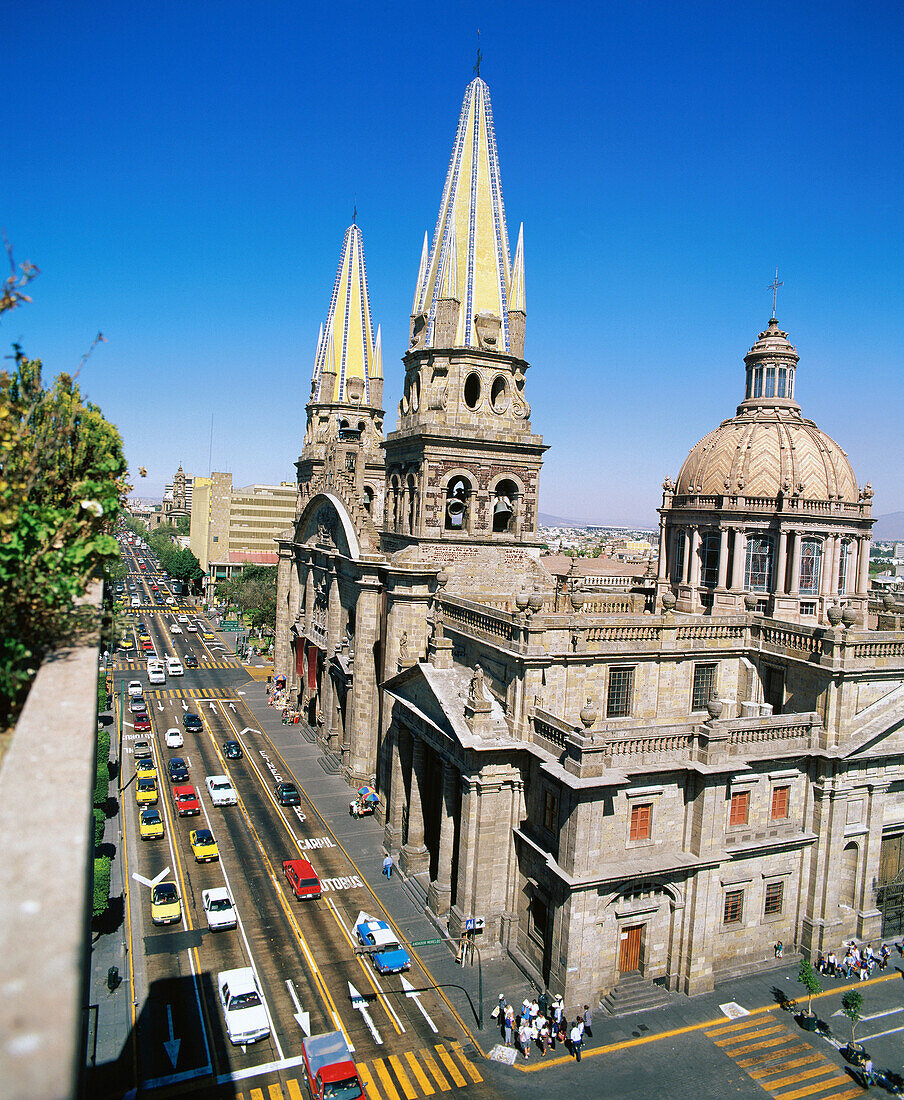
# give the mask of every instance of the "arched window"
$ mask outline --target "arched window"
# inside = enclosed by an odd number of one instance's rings
[[[417,504],[417,484],[414,475],[410,474],[407,479],[406,487],[407,499],[407,525],[406,529],[408,533],[414,533],[416,528]]]
[[[364,507],[368,514],[372,515],[373,513],[374,490],[369,486],[364,486],[364,499],[363,501]]]
[[[846,593],[848,589],[848,575],[851,545],[849,540],[843,540],[839,546],[838,579],[837,590],[840,595]]]
[[[801,595],[818,595],[819,589],[822,546],[821,541],[811,538],[802,539],[801,544],[799,578],[799,591]]]
[[[859,853],[857,843],[850,842],[843,848],[839,886],[839,904],[852,908],[855,906],[857,873]]]
[[[748,537],[745,577],[745,589],[750,592],[769,592],[772,588],[774,549],[774,542],[771,536],[765,535],[752,535]]]
[[[398,476],[393,475],[390,486],[391,500],[391,530],[399,531],[399,501],[400,489]]]
[[[702,587],[714,588],[718,583],[720,546],[720,535],[716,532],[708,532],[703,535],[700,546],[701,574],[701,583]]]
[[[504,533],[513,529],[515,516],[515,503],[518,492],[517,485],[509,479],[503,479],[496,486],[493,499],[493,513],[492,528],[494,533]]]
[[[685,537],[683,529],[676,529],[673,534],[673,550],[671,580],[673,585],[681,584],[684,567]]]
[[[460,531],[468,529],[468,514],[471,492],[471,486],[465,478],[459,476],[452,479],[447,487],[445,510],[445,530]]]

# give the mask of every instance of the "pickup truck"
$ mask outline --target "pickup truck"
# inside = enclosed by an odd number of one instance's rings
[[[367,1094],[361,1081],[342,1032],[336,1031],[306,1038],[302,1042],[303,1056],[309,1090],[314,1100],[367,1100]]]
[[[321,886],[318,876],[309,861],[303,858],[292,860],[283,861],[283,871],[294,894],[297,899],[308,898],[316,899],[321,897]]]

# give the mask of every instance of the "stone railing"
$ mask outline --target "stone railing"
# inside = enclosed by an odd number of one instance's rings
[[[659,734],[654,731],[648,731],[640,734],[621,737],[610,737],[605,740],[603,748],[607,763],[617,767],[660,762],[665,757],[676,763],[688,763],[694,755],[695,739],[692,731],[677,733],[665,733]]]
[[[662,626],[652,623],[643,623],[636,625],[624,623],[610,626],[588,626],[586,633],[588,643],[594,642],[603,644],[610,643],[660,642],[662,635]]]
[[[821,637],[816,635],[812,629],[805,627],[771,621],[757,622],[752,628],[753,637],[757,637],[764,645],[780,649],[790,649],[803,651],[809,653],[819,653],[823,647]]]
[[[805,749],[817,747],[818,737],[823,728],[817,713],[803,713],[753,718],[742,718],[721,720],[713,724],[720,734],[726,735],[732,756],[737,752],[747,752],[759,745],[767,745],[772,752],[778,742],[784,742],[788,747]]]
[[[904,658],[904,640],[899,632],[893,631],[875,631],[865,641],[856,641],[849,647],[853,652],[855,660],[864,659],[889,658]]]
[[[747,624],[743,620],[724,618],[686,624],[682,623],[677,628],[677,639],[681,641],[701,641],[720,640],[729,643],[736,643],[743,640],[746,634]]]
[[[445,596],[441,602],[446,621],[451,626],[458,626],[471,630],[475,630],[507,643],[511,643],[513,635],[512,615],[507,612],[489,607],[485,604],[473,602],[458,596]]]
[[[533,714],[529,715],[529,723],[531,730],[531,739],[538,742],[543,747],[553,746],[553,750],[562,751],[566,746],[566,739],[573,731],[573,727],[561,720],[541,710],[535,710]],[[544,746],[545,741],[548,745]]]
[[[673,503],[675,507],[691,509],[709,509],[720,508],[724,510],[747,511],[770,513],[780,512],[787,513],[802,512],[836,516],[848,516],[858,518],[871,515],[871,502],[858,503],[838,501],[810,500],[792,496],[787,496],[772,498],[747,498],[742,495],[732,496],[701,496],[690,494],[674,496]]]
[[[83,1022],[88,988],[87,969],[94,830],[89,819],[96,774],[98,646],[86,645],[58,651],[39,669],[0,766],[0,833],[5,845],[0,861],[0,1014],[0,1091],[4,1096],[52,1100],[79,1096],[85,1058]],[[99,585],[86,602],[100,605]]]

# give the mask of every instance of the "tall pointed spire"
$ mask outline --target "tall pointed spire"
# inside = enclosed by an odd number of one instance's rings
[[[363,404],[370,404],[370,380],[382,377],[382,366],[374,342],[363,246],[363,236],[359,226],[354,222],[346,231],[327,318],[321,329],[313,376],[312,400],[321,403],[343,403],[347,401],[347,383],[352,378],[362,379],[364,385]]]
[[[511,272],[510,287],[509,310],[514,311],[526,312],[525,293],[523,223],[521,223],[516,250]]]
[[[414,313],[418,312],[418,304],[426,283],[428,259],[429,258],[428,237],[427,231],[425,231],[417,280],[412,311]]]
[[[509,318],[511,283],[511,262],[489,89],[479,75],[467,86],[427,266],[419,274],[414,313],[426,315],[425,347],[435,346],[437,304],[441,298],[453,297],[462,303],[456,345],[476,348],[478,341],[474,320],[478,313],[491,313],[501,319],[499,351],[511,353]],[[450,282],[454,263],[454,294]]]

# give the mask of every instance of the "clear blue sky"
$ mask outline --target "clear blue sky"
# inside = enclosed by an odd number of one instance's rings
[[[463,93],[472,74],[477,26],[493,103],[510,237],[525,224],[528,384],[533,426],[550,445],[541,482],[541,507],[546,513],[618,523],[654,523],[663,476],[675,476],[690,446],[734,411],[743,390],[743,356],[771,315],[769,283],[779,267],[778,316],[801,355],[797,392],[805,413],[846,448],[860,482],[873,481],[876,514],[904,509],[900,408],[904,338],[902,75],[904,8],[899,2],[843,3],[436,3],[162,2],[34,2],[9,6],[3,17],[6,86],[0,182],[0,220],[19,258],[39,264],[33,304],[6,319],[0,338],[44,359],[48,375],[73,369],[99,329],[107,336],[80,375],[83,389],[122,430],[131,467],[150,471],[135,492],[158,496],[180,462],[189,473],[207,474],[210,421],[214,422],[213,469],[231,470],[238,484],[292,480],[302,438],[318,327],[326,314],[341,243],[356,200],[364,238],[374,319],[382,324],[388,429],[394,427],[414,284],[425,228],[432,233]]]

